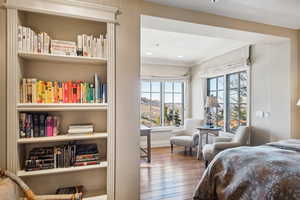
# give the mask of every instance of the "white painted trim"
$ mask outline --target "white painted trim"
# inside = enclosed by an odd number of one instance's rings
[[[7,0],[7,4],[3,4],[8,8],[16,9],[18,10],[34,12],[55,15],[83,19],[95,21],[107,22],[111,22],[116,23],[116,14],[119,10],[116,8],[105,6],[99,4],[74,0]]]
[[[108,200],[115,200],[115,173],[116,151],[115,153],[116,145],[116,99],[115,101],[116,95],[116,86],[115,82],[116,82],[115,62],[116,58],[115,47],[115,41],[116,37],[115,32],[115,27],[116,25],[112,23],[108,23],[107,26],[108,43],[108,47],[107,52],[108,50],[107,72],[108,94],[108,100],[109,98],[108,106],[107,121],[108,137],[107,156],[108,160],[107,181],[107,188]]]

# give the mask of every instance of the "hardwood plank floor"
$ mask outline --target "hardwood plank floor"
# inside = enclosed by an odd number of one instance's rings
[[[140,189],[141,193],[140,200],[192,200],[192,196],[194,189],[196,185],[199,181],[205,169],[203,161],[196,160],[196,153],[192,156],[188,154],[186,156],[184,153],[183,148],[179,147],[174,148],[174,153],[171,153],[170,148],[152,148],[152,162],[148,163],[143,159],[141,160],[140,177]]]

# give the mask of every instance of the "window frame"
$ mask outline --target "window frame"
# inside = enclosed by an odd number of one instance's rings
[[[143,93],[150,93],[150,101],[152,97],[152,82],[160,82],[160,101],[161,99],[160,108],[160,126],[151,126],[155,129],[173,127],[175,127],[175,125],[170,126],[166,126],[165,123],[164,109],[165,101],[165,94],[171,94],[172,96],[172,109],[174,110],[176,102],[175,104],[174,99],[174,94],[181,94],[181,112],[179,113],[182,113],[181,125],[179,126],[183,126],[184,125],[185,113],[186,107],[185,109],[185,104],[186,92],[185,94],[186,86],[186,81],[181,79],[174,79],[176,80],[170,79],[141,79],[141,85],[143,81],[151,83],[150,84],[150,92],[146,92],[142,91],[142,87],[140,91],[141,98]],[[172,82],[172,92],[165,92],[165,83],[168,82]],[[181,92],[175,92],[174,89],[174,83],[176,82],[181,82]],[[150,105],[150,112],[151,114],[151,109],[152,105]],[[141,120],[141,115],[142,113],[140,110],[140,118]],[[153,93],[157,93],[159,92],[155,92]]]
[[[211,96],[210,92],[214,92],[216,93],[216,97],[218,100],[219,96],[219,93],[222,92],[223,92],[223,103],[218,103],[222,105],[223,105],[223,122],[225,127],[225,113],[224,113],[226,108],[225,107],[226,104],[224,103],[226,102],[225,99],[226,90],[225,85],[225,76],[223,75],[219,76],[217,76],[208,78],[207,81],[207,96]],[[212,79],[216,79],[216,88],[214,89],[210,89],[210,80],[214,80]],[[222,78],[223,78],[223,89],[219,89],[219,79]],[[220,121],[218,117],[219,108],[216,108],[216,125]]]
[[[228,101],[229,95],[229,76],[233,74],[238,74],[238,89],[237,87],[238,94],[239,114],[239,126],[240,124],[240,119],[241,105],[245,105],[247,114],[247,126],[249,126],[250,122],[250,112],[251,86],[251,76],[250,69],[243,69],[245,70],[240,70],[233,72],[215,76],[209,77],[206,82],[207,84],[207,97],[209,94],[210,89],[209,80],[216,78],[217,78],[216,84],[218,84],[218,80],[219,77],[223,77],[224,83],[224,89],[223,87],[224,95],[223,99],[224,119],[224,124],[223,129],[224,131],[233,133],[235,133],[230,130],[229,119],[230,119],[229,112],[229,99]],[[240,103],[240,88],[242,88],[240,84],[240,74],[242,73],[246,73],[247,77],[247,92],[246,103]],[[217,86],[217,90],[212,90],[214,91],[218,91],[218,85]]]

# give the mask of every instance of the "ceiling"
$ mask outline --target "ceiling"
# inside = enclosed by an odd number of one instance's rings
[[[141,33],[141,51],[142,63],[155,64],[175,65],[180,66],[185,66],[189,67],[196,64],[213,57],[217,56],[244,46],[248,44],[247,42],[238,41],[234,40],[203,36],[176,32],[172,32],[161,30],[145,28],[142,28]]]
[[[300,29],[300,0],[220,0],[216,3],[212,3],[211,0],[145,0],[147,1],[171,6],[205,12],[214,14],[224,16],[261,23],[284,27],[294,29]]]

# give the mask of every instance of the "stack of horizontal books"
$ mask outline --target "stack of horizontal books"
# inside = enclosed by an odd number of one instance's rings
[[[68,130],[68,134],[72,135],[81,134],[92,134],[94,131],[93,124],[73,124],[75,125],[70,125]]]

